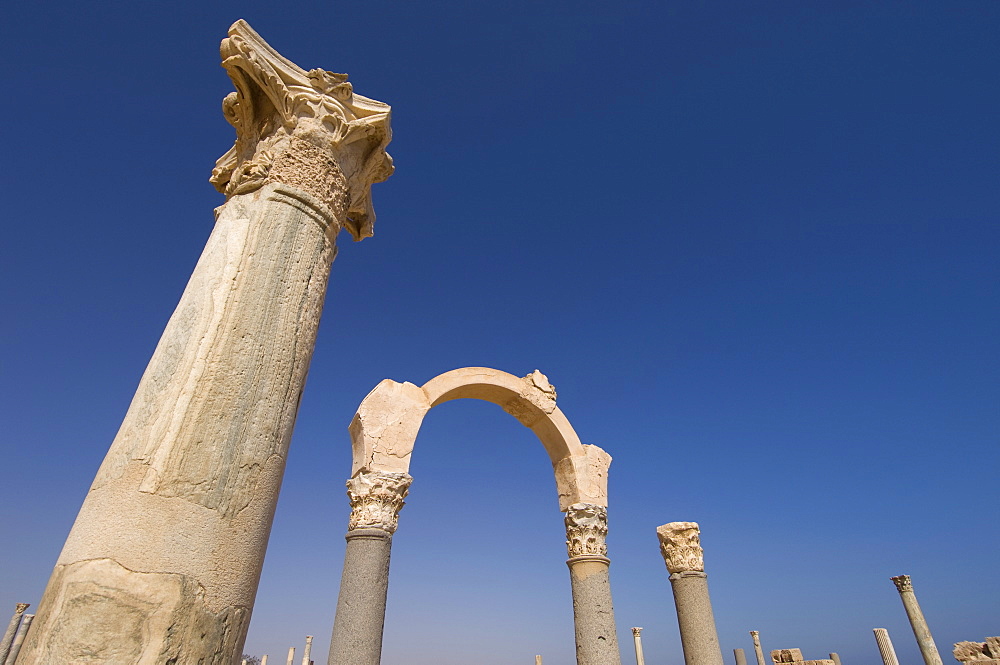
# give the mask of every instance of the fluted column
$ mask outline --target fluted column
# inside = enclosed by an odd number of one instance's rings
[[[413,478],[405,473],[360,472],[347,482],[349,498],[352,506],[341,582],[329,654],[329,665],[378,665],[380,660],[387,594],[392,536],[398,526],[398,516]]]
[[[8,655],[3,665],[14,665],[18,660],[20,651],[34,619],[36,615],[28,614],[24,614],[13,641]]]
[[[15,607],[15,611],[6,630],[0,643],[0,663],[4,662],[8,655],[16,633],[25,611],[31,605],[28,603],[17,603]]]
[[[709,595],[698,524],[693,522],[673,522],[658,527],[657,531],[663,555],[670,577],[675,603],[685,661],[685,665],[724,665]]]
[[[567,508],[564,521],[566,529],[568,558],[567,563],[570,569],[574,616],[577,665],[621,665],[621,661],[615,623],[609,577],[610,561],[607,556],[606,537],[608,532],[606,507],[587,503],[575,503]]]
[[[922,611],[914,593],[910,576],[906,575],[891,577],[899,593],[910,623],[913,632],[921,652],[925,665],[942,665],[942,661]]]
[[[237,90],[223,101],[223,113],[236,129],[236,144],[218,162],[210,180],[227,196],[207,245],[146,369],[127,414],[87,496],[55,567],[22,657],[27,663],[71,663],[81,659],[112,665],[139,662],[229,664],[242,652],[296,416],[312,354],[339,230],[346,227],[358,239],[371,234],[370,184],[391,174],[391,160],[383,150],[389,139],[389,106],[353,94],[345,75],[315,69],[307,72],[276,53],[244,21],[238,21],[221,45],[223,63]],[[150,206],[173,194],[150,184]]]
[[[757,665],[765,665],[764,656],[759,637],[759,631],[753,630],[749,631],[752,638],[757,662]]]
[[[637,665],[644,665],[644,658],[641,640],[641,635],[642,627],[631,627],[632,632],[636,656]]]
[[[899,665],[899,663],[887,630],[883,628],[877,628],[873,630],[875,637],[884,665]]]

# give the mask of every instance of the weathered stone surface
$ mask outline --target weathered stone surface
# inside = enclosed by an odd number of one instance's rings
[[[424,391],[412,383],[399,383],[385,378],[363,400],[349,426],[349,432],[352,440],[353,458],[352,476],[366,472],[407,473],[416,437],[425,415],[430,408],[430,403]]]
[[[0,640],[0,663],[4,663],[8,655],[16,633],[25,611],[31,605],[27,603],[17,603],[15,607],[15,611],[3,636]]]
[[[803,662],[803,657],[800,650],[801,649],[795,649],[787,649],[771,650],[770,655],[772,662],[776,664],[784,663]]]
[[[953,652],[954,658],[960,662],[973,662],[977,665],[994,665],[992,661],[1000,662],[1000,637],[987,637],[985,642],[977,642],[967,641],[959,642],[954,644]]]
[[[303,71],[277,54],[242,22],[235,23],[221,51],[237,91],[223,105],[238,134],[235,147],[221,161],[212,178],[229,199],[217,212],[216,226],[144,374],[121,427],[87,497],[60,556],[21,658],[30,663],[100,662],[108,665],[182,663],[230,665],[244,643],[294,423],[315,341],[338,230],[347,225],[359,238],[371,233],[370,183],[389,175],[391,163],[383,151],[388,135],[388,106],[353,96],[348,83],[321,70]]]
[[[926,620],[914,593],[911,577],[907,575],[899,575],[891,578],[899,593],[925,665],[942,665],[942,661]]]
[[[588,556],[607,556],[606,538],[608,530],[607,521],[607,509],[603,506],[579,503],[571,505],[567,510],[564,518],[567,536],[567,548],[569,557]]]
[[[895,651],[887,630],[883,628],[877,628],[873,630],[876,640],[884,665],[899,665]]]
[[[573,602],[577,665],[620,665],[621,661],[613,608],[609,577],[608,560],[603,557],[577,557],[569,560]]]
[[[751,630],[750,633],[754,646],[757,665],[765,665],[765,661],[761,644],[759,637],[759,631]]]
[[[348,495],[352,508],[349,523],[349,529],[368,528],[379,528],[391,533],[395,532],[398,524],[398,514],[404,503],[412,478],[409,474],[372,472],[359,474],[347,481]]]
[[[673,522],[661,526],[657,528],[662,554],[669,572],[674,573],[686,571],[704,571],[703,550],[700,544],[700,534],[698,524],[693,522]]]

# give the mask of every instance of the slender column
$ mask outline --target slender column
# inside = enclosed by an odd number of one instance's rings
[[[830,659],[834,661],[834,665],[842,665],[840,659],[839,654],[835,652],[831,652],[829,655]]]
[[[277,54],[243,21],[236,22],[221,45],[223,64],[238,89],[223,101],[223,112],[238,132],[234,147],[219,160],[210,180],[227,195],[205,249],[151,359],[119,431],[74,524],[39,607],[37,624],[24,648],[30,663],[100,662],[109,665],[140,662],[230,664],[242,653],[295,419],[313,349],[338,231],[345,226],[358,238],[371,234],[370,184],[390,175],[388,106],[354,95],[345,75],[304,70]],[[151,205],[171,192],[152,191]]]
[[[566,509],[565,522],[573,602],[577,661],[577,665],[621,665],[621,661],[615,623],[609,577],[610,560],[606,557],[607,507],[586,503],[575,503]]]
[[[313,636],[309,635],[306,638],[302,661],[301,662],[302,665],[310,665],[311,659],[311,651]]]
[[[683,650],[686,665],[724,665],[710,601],[706,575],[704,571],[703,552],[700,542],[700,531],[696,522],[673,522],[658,527],[657,531],[663,556],[669,572],[676,607]]]
[[[22,645],[35,617],[33,614],[24,614],[21,622],[11,646],[10,651],[6,658],[5,665],[13,665],[17,662]]]
[[[294,665],[295,647],[290,647],[287,656],[286,665]]]
[[[389,574],[389,567],[392,536],[398,526],[398,512],[402,507],[413,477],[405,473],[360,472],[347,482],[348,494],[352,507],[342,576],[328,660],[329,665],[378,665],[380,660]]]
[[[884,665],[899,665],[899,663],[887,630],[883,628],[877,628],[873,630],[876,640]]]
[[[641,635],[642,627],[632,627],[632,631],[636,656],[637,665],[644,665],[644,658],[641,640]]]
[[[268,657],[268,655],[266,654],[262,656],[262,657],[260,665],[267,665]]]
[[[942,665],[942,661],[922,611],[914,593],[910,576],[906,575],[891,577],[899,593],[924,661],[926,665]]]
[[[736,665],[747,665],[745,653],[742,648],[734,648],[734,653]]]
[[[765,665],[764,656],[759,637],[759,631],[750,630],[750,634],[752,638],[754,646],[757,663],[757,665]]]
[[[15,607],[15,611],[0,643],[0,663],[3,663],[9,653],[14,637],[25,611],[30,605],[29,603],[17,603]]]
[[[535,665],[543,665],[542,656],[540,655],[536,655],[535,658]]]

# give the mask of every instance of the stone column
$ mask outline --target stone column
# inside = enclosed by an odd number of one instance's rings
[[[914,593],[910,576],[906,575],[891,577],[899,593],[924,661],[926,665],[942,665],[942,661],[924,616]]]
[[[873,630],[877,643],[884,665],[899,665],[893,646],[886,629],[882,628],[877,628]]]
[[[139,385],[131,405],[74,524],[39,607],[37,625],[24,648],[28,663],[69,663],[84,658],[109,665],[143,662],[232,663],[244,644],[294,424],[316,336],[338,232],[345,226],[359,239],[371,234],[370,185],[389,176],[392,162],[383,149],[389,140],[389,106],[353,94],[345,75],[315,69],[307,72],[276,53],[243,21],[235,23],[221,46],[223,64],[238,89],[223,101],[223,113],[238,133],[234,147],[218,161],[211,180],[228,198],[217,211],[215,228]],[[157,191],[150,182],[151,205],[172,192]]]
[[[543,665],[542,656],[540,655],[536,655],[535,658],[535,665]]]
[[[311,659],[311,651],[313,636],[307,634],[301,665],[310,665]]]
[[[641,641],[641,635],[642,627],[632,627],[632,631],[636,656],[637,665],[644,665],[644,658]]]
[[[268,659],[268,655],[266,654],[262,656],[262,657],[260,665],[267,665]]]
[[[840,659],[839,654],[835,652],[831,652],[829,655],[830,659],[834,661],[834,665],[842,665]]]
[[[0,644],[0,663],[3,663],[8,655],[17,630],[25,610],[31,605],[28,603],[17,603],[15,607],[15,612],[12,617]]]
[[[757,663],[757,665],[765,665],[764,656],[759,637],[759,631],[750,630],[750,634],[752,638],[754,646]]]
[[[607,507],[586,503],[575,503],[566,509],[565,522],[573,602],[577,665],[621,665],[613,608],[609,577],[610,560],[606,557]]]
[[[736,665],[747,665],[745,653],[742,648],[734,648],[734,653]]]
[[[36,615],[28,614],[24,614],[6,659],[4,665],[14,665],[17,661],[23,644],[34,619]]]
[[[290,647],[287,656],[286,665],[294,665],[295,647]]]
[[[710,601],[698,524],[693,522],[673,522],[658,527],[657,531],[663,556],[669,572],[676,608],[684,656],[686,665],[724,665]]]
[[[413,477],[405,473],[360,472],[347,481],[348,495],[352,507],[342,576],[328,660],[329,665],[378,665],[380,660],[389,574],[390,555],[392,536],[398,526],[398,512],[402,507]]]

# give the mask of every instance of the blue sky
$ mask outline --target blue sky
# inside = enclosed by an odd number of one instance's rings
[[[421,383],[456,366],[489,366],[521,375],[540,368],[559,390],[559,404],[584,440],[609,451],[612,582],[624,662],[632,661],[629,626],[643,626],[647,663],[682,662],[672,599],[654,530],[667,521],[700,521],[716,618],[726,660],[759,629],[765,649],[800,647],[808,659],[838,651],[845,665],[878,663],[872,627],[888,627],[903,665],[921,662],[890,575],[909,573],[946,663],[953,642],[995,635],[1000,621],[998,439],[1000,89],[997,2],[446,2],[236,2],[8,3],[0,30],[1,80],[6,93],[2,190],[2,432],[0,612],[20,601],[37,603],[56,556],[212,226],[212,209],[223,201],[206,179],[234,137],[219,108],[232,86],[219,64],[217,45],[235,19],[244,18],[279,51],[303,67],[348,72],[357,92],[393,105],[395,176],[374,188],[375,237],[356,245],[342,235],[247,643],[247,652],[279,657],[313,633],[317,663],[325,661],[342,561],[351,452],[346,427],[363,396],[384,377]],[[493,405],[465,401],[445,404],[428,414],[413,457],[414,484],[395,539],[383,662],[387,665],[529,664],[537,652],[551,665],[573,663],[572,618],[561,521],[546,455],[528,431]]]

